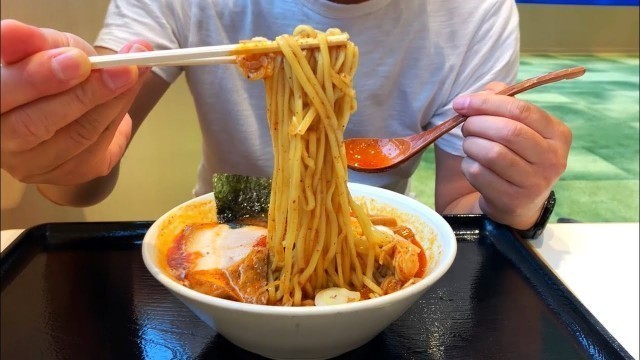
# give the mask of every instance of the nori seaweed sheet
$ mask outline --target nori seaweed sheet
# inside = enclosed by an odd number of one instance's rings
[[[271,178],[249,176],[230,174],[214,174],[213,179],[213,192],[216,202],[218,222],[227,224],[236,222],[245,218],[267,218],[270,198],[271,186]]]

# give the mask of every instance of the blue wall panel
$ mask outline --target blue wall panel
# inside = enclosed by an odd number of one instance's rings
[[[544,4],[567,5],[590,5],[613,6],[639,6],[640,0],[516,0],[517,3],[536,4]]]

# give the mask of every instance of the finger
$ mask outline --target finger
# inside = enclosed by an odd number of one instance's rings
[[[48,42],[39,29],[35,27],[10,19],[1,21],[0,28],[0,55],[3,66],[19,61],[38,52],[48,49]]]
[[[95,54],[95,50],[82,40],[70,34],[62,33],[48,29],[41,30],[50,34],[47,38],[52,46],[72,46],[64,49],[57,48],[39,53],[28,58],[19,63],[2,67],[2,93],[11,95],[2,97],[0,108],[2,113],[18,106],[47,95],[58,93],[70,88],[84,80],[90,74],[91,66],[87,56],[83,52],[89,55]],[[140,38],[124,45],[120,53],[142,52],[154,49],[150,43]],[[141,74],[147,73],[148,68],[142,68]],[[75,46],[87,49],[76,50]],[[101,71],[110,72],[110,68]]]
[[[466,116],[483,115],[489,115],[511,119],[520,122],[548,139],[553,139],[563,125],[556,119],[550,116],[539,108],[527,102],[512,97],[501,95],[492,95],[484,93],[475,93],[477,94],[464,95],[459,97],[454,100],[453,105],[454,110],[459,113]]]
[[[472,136],[464,139],[463,146],[463,150],[466,155],[507,182],[519,188],[532,188],[536,178],[532,165],[509,149],[501,144],[482,138]]]
[[[153,45],[146,40],[142,39],[134,39],[128,43],[123,46],[117,53],[129,53],[149,51],[153,51]],[[151,69],[151,67],[145,66],[138,67],[139,77],[145,76]]]
[[[500,117],[490,116],[472,116],[467,119],[462,128],[462,132],[465,137],[476,137],[486,139],[501,144],[531,164],[538,164],[546,158],[544,152],[539,150],[546,148],[545,140],[541,135],[521,123]]]
[[[504,83],[500,82],[492,82],[486,85],[484,90],[489,93],[493,93],[494,94],[504,89],[509,86],[508,85]]]
[[[137,79],[137,67],[115,67],[98,72],[93,72],[87,80],[79,85],[64,92],[46,97],[12,110],[4,114],[0,123],[0,136],[3,142],[3,149],[14,152],[27,150],[52,137],[57,131],[66,126],[93,108],[112,99],[134,85]],[[89,139],[94,138],[90,129],[103,131],[111,117],[104,124],[96,123],[81,132],[80,136]],[[100,115],[106,110],[100,110],[95,115]],[[105,107],[117,106],[115,102]]]
[[[472,186],[480,193],[482,201],[480,205],[482,211],[494,220],[502,223],[506,223],[518,214],[524,211],[522,204],[528,201],[523,195],[527,195],[523,191],[471,158],[465,157],[462,161],[461,168],[464,175]]]
[[[45,173],[28,177],[25,181],[29,183],[46,184],[68,186],[86,182],[96,178],[108,175],[123,156],[131,136],[132,123],[130,117],[126,114],[122,118],[111,123],[100,137],[86,149],[65,162]]]
[[[59,131],[59,135],[45,142],[35,150],[41,155],[37,157],[32,155],[33,159],[38,159],[38,168],[48,171],[55,167],[56,164],[60,164],[68,161],[80,153],[91,147],[108,133],[109,126],[113,126],[114,122],[118,122],[122,119],[135,95],[137,89],[131,90],[114,100],[114,102],[107,105],[100,105],[86,114],[80,119],[72,123]],[[110,119],[108,122],[103,119]]]
[[[3,94],[0,104],[0,110],[3,114],[10,110],[39,98],[67,90],[85,80],[91,74],[91,66],[87,57],[81,50],[74,48],[60,48],[51,50],[40,52],[24,60],[1,68],[1,90]]]
[[[513,184],[505,180],[477,161],[467,156],[462,161],[461,168],[464,175],[472,186],[482,194],[488,196],[502,192],[506,198],[511,198],[518,194],[519,188]]]
[[[535,220],[535,218],[540,212],[540,208],[550,190],[549,188],[538,191],[520,188],[505,180],[492,171],[476,161],[469,157],[465,157],[462,161],[461,168],[464,175],[472,186],[481,194],[479,201],[479,206],[481,210],[495,221],[521,228],[529,228]]]
[[[147,40],[141,39],[134,39],[123,46],[118,52],[119,53],[125,53],[138,52],[137,50],[133,49],[136,45],[138,45],[146,49],[141,51],[149,51],[153,50],[153,46]]]
[[[38,170],[25,173],[26,169],[17,169],[23,172],[26,181],[37,183],[44,182],[51,183],[49,179],[55,179],[57,185],[72,184],[78,184],[77,179],[81,178],[88,181],[98,176],[105,175],[111,170],[123,155],[125,151],[131,136],[132,122],[127,112],[144,82],[142,77],[135,86],[112,100],[91,110],[80,118],[58,132],[55,137],[43,143],[36,148],[20,154],[26,158],[30,159],[30,168]],[[105,123],[103,119],[112,119],[101,133],[99,128],[87,133],[78,133]],[[85,136],[97,136],[95,140]],[[77,165],[64,165],[70,162]],[[60,182],[65,179],[66,183]]]
[[[3,66],[12,64],[23,60],[39,52],[56,48],[65,47],[75,47],[80,49],[88,55],[94,55],[95,51],[89,43],[74,35],[50,29],[43,29],[22,23],[15,20],[3,20],[0,26],[0,54]]]
[[[65,32],[61,32],[53,29],[41,28],[41,32],[46,38],[48,42],[48,47],[51,49],[62,47],[73,47],[77,48],[81,50],[86,54],[90,56],[97,55],[97,53],[92,45],[86,41],[79,37],[73,34]]]
[[[133,122],[131,118],[127,113],[118,125],[113,136],[107,150],[108,167],[109,171],[121,160],[131,140],[133,132]],[[108,134],[105,138],[109,138]]]
[[[27,183],[42,183],[58,185],[71,185],[90,180],[107,174],[123,154],[131,135],[131,120],[126,113],[135,94],[123,94],[119,100],[123,102],[119,108],[113,106],[93,109],[92,111],[112,111],[112,119],[94,141],[87,140],[87,146],[82,146],[75,142],[69,140],[69,133],[72,129],[70,126],[64,129],[66,132],[29,151],[15,154],[3,158],[3,166],[8,167],[10,172],[21,181]],[[73,124],[88,120],[84,117]],[[107,114],[101,114],[97,116],[103,118]],[[111,162],[105,164],[105,158]],[[133,88],[127,92],[134,92]]]
[[[67,126],[61,129],[50,139],[27,151],[16,153],[2,153],[3,166],[7,168],[15,177],[24,182],[40,183],[34,179],[47,179],[46,174],[52,173],[52,170],[61,166],[89,148],[95,148],[94,143],[99,142],[106,137],[110,139],[114,137],[116,127],[112,124],[118,124],[126,114],[142,84],[141,80],[134,88],[128,90],[107,103],[97,106]],[[87,164],[80,165],[87,174],[96,172],[95,165]],[[125,146],[120,145],[116,147],[124,153]]]
[[[24,151],[51,137],[55,132],[83,114],[93,107],[110,99],[129,88],[147,72],[144,71],[136,77],[136,67],[115,67],[92,72],[88,80],[76,87],[64,93],[54,95],[43,98],[4,114],[0,127],[2,131],[2,139],[6,141],[3,147],[10,151]],[[134,52],[147,51],[144,42],[133,42],[124,46],[123,51]]]

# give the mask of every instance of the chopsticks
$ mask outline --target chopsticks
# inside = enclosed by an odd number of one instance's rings
[[[265,41],[263,42],[246,42],[237,44],[199,47],[153,51],[134,53],[93,56],[89,57],[93,69],[124,65],[145,66],[186,66],[220,64],[234,64],[238,55],[267,53],[280,51],[276,41]],[[348,34],[344,33],[339,35],[327,36],[328,44],[332,46],[346,44],[349,38]],[[297,40],[302,49],[318,47],[318,40],[310,38],[304,38]]]

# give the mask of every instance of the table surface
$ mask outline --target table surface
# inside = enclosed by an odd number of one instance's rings
[[[640,284],[639,223],[568,223],[564,224],[550,224],[541,237],[529,243],[540,257],[556,274],[571,291],[625,348],[634,358],[639,359],[640,320],[639,315],[640,298],[639,293]]]
[[[530,242],[533,249],[575,295],[625,348],[634,358],[639,359],[640,320],[639,316],[640,298],[640,282],[639,223],[571,223],[569,224],[550,224],[540,238]],[[2,230],[0,242],[2,250],[16,238],[23,230]]]

